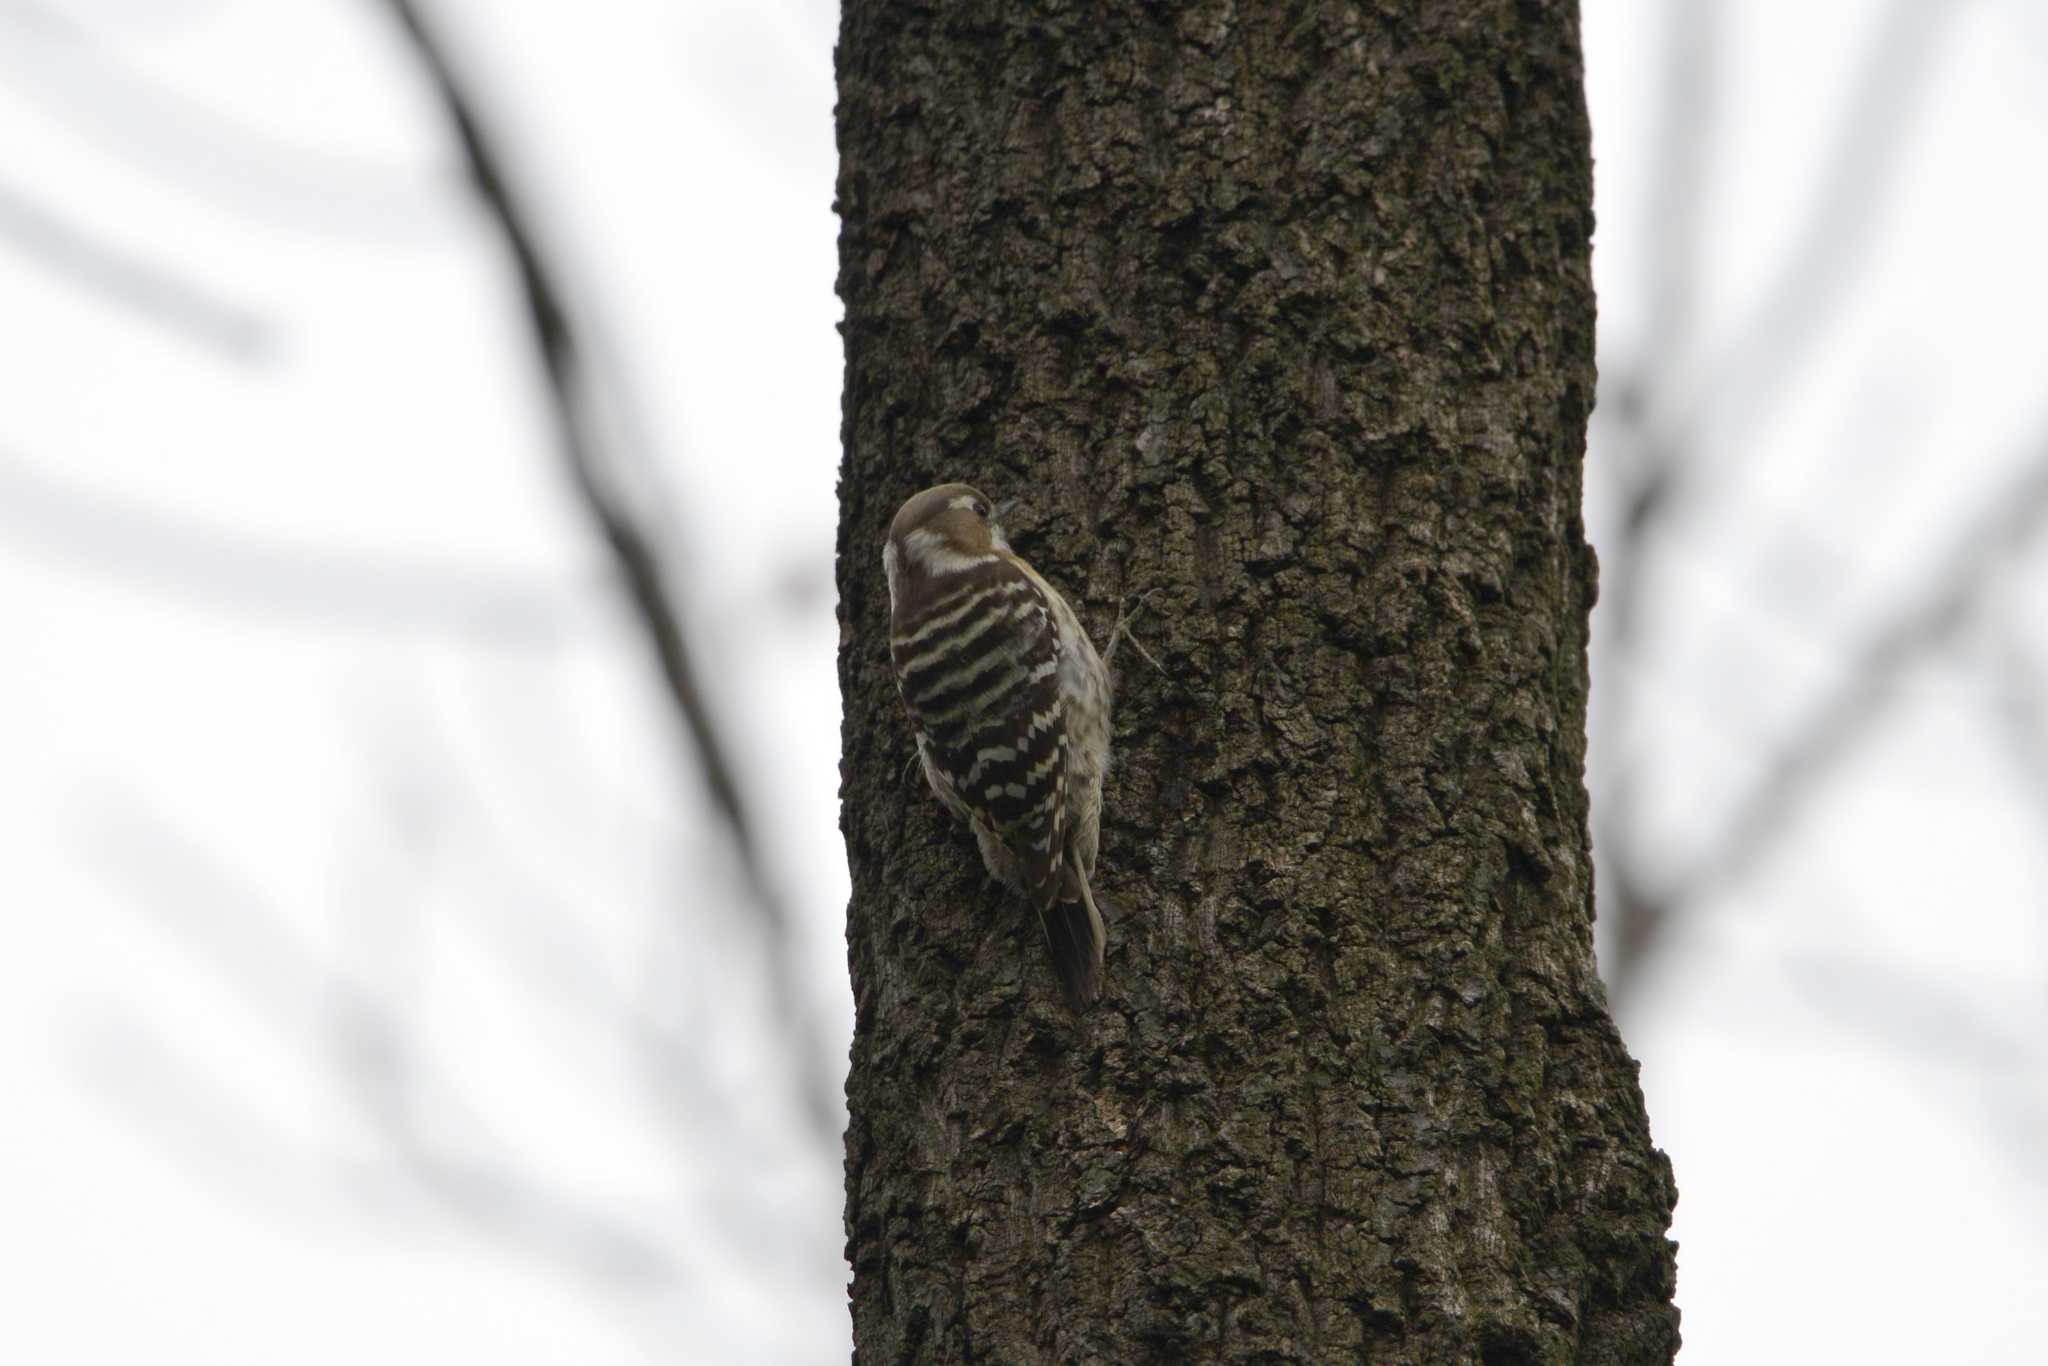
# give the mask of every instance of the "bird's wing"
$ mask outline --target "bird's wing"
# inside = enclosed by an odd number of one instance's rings
[[[1005,559],[980,567],[904,628],[893,651],[900,692],[923,734],[931,770],[947,783],[974,820],[995,833],[1017,858],[1022,888],[1035,905],[1045,905],[1057,897],[1064,851],[1064,799],[1067,776],[1067,740],[1059,684],[1059,646],[1048,600],[1033,578]]]

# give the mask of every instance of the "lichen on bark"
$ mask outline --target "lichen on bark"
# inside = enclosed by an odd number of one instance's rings
[[[1538,0],[1174,5],[846,0],[839,54],[841,273],[847,359],[840,557],[844,825],[854,886],[847,927],[857,1012],[846,1154],[848,1249],[858,1361],[1665,1362],[1677,1347],[1671,1181],[1594,969],[1584,759],[1587,621],[1596,575],[1578,514],[1585,425],[1593,393],[1590,168],[1575,6]],[[958,478],[1021,502],[1012,538],[1102,633],[1119,598],[1150,591],[1139,627],[1164,676],[1123,652],[1100,881],[1116,902],[1104,1002],[1078,1021],[1060,1006],[1025,907],[982,883],[972,843],[905,769],[911,740],[888,674],[880,537],[899,502],[922,485]]]

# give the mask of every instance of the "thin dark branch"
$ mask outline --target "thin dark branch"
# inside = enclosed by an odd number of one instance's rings
[[[730,833],[760,918],[805,1111],[825,1142],[837,1144],[837,1089],[826,1080],[820,1031],[794,965],[792,918],[766,869],[762,849],[743,802],[735,768],[714,721],[687,641],[681,605],[673,591],[664,553],[607,483],[592,428],[589,353],[534,227],[508,177],[505,164],[439,42],[412,0],[385,0],[416,49],[457,136],[479,198],[498,225],[515,264],[526,310],[546,374],[560,447],[573,485],[616,559],[678,715],[691,738],[709,796]]]

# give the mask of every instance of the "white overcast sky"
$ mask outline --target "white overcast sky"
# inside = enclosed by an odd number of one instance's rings
[[[0,1360],[32,1362],[820,1362],[847,1350],[837,1156],[797,1133],[748,934],[692,768],[556,459],[510,277],[409,56],[372,0],[0,0],[0,631],[0,899],[10,933],[0,987]],[[1994,657],[2017,641],[2048,663],[2039,552],[2003,579],[1980,624],[1900,685],[1874,742],[1832,775],[1765,862],[1674,936],[1626,1018],[1659,1141],[1676,1162],[1687,1361],[2016,1362],[2048,1336],[2048,857],[2048,795],[2018,762]],[[813,0],[448,0],[432,5],[627,379],[618,397],[659,463],[687,603],[804,938],[801,963],[841,1057],[847,1029],[831,563],[838,434],[830,6]],[[2048,18],[2025,0],[1979,0],[1935,24],[1897,157],[1809,361],[1762,418],[1716,412],[1715,479],[1652,572],[1659,666],[1625,735],[1657,760],[1645,817],[1674,866],[1730,808],[1767,754],[2010,471],[2048,447]],[[1888,4],[1730,2],[1701,233],[1700,366],[1710,368],[1773,296]],[[1588,0],[1585,25],[1598,164],[1603,365],[1644,345],[1645,207],[1668,3]]]

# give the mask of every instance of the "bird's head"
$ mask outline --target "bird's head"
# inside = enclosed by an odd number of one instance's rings
[[[998,552],[1009,552],[1009,545],[996,518],[999,509],[984,495],[969,485],[956,483],[937,486],[914,495],[901,507],[892,522],[882,555],[893,599],[903,575],[914,574],[935,578],[972,569],[989,561]]]

